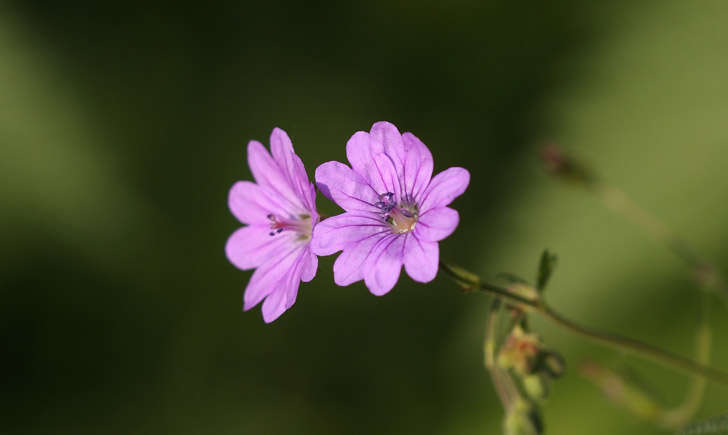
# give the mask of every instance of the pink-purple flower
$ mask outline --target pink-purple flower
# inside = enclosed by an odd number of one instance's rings
[[[295,154],[290,138],[283,129],[275,128],[270,137],[272,156],[258,141],[250,141],[247,150],[249,166],[256,182],[239,181],[232,186],[229,195],[229,207],[232,213],[244,226],[233,233],[228,240],[225,248],[227,257],[232,264],[243,270],[256,268],[246,288],[244,295],[244,310],[248,310],[263,301],[262,312],[265,322],[269,323],[275,320],[295,303],[300,282],[310,282],[316,274],[318,261],[310,248],[312,233],[319,219],[315,205],[315,188],[309,181],[301,159]]]
[[[316,255],[329,255],[342,250],[334,265],[334,276],[336,284],[344,286],[363,279],[370,292],[376,295],[384,295],[392,289],[398,279],[403,264],[408,275],[417,282],[429,282],[436,276],[439,262],[438,242],[451,234],[458,225],[459,216],[457,211],[447,206],[467,188],[470,176],[467,169],[452,167],[432,177],[433,159],[428,147],[410,132],[401,134],[393,124],[379,121],[373,125],[369,133],[360,131],[354,134],[347,143],[346,151],[351,167],[336,161],[327,162],[317,168],[315,178],[320,191],[344,209],[345,213],[324,220],[315,227],[311,247]]]

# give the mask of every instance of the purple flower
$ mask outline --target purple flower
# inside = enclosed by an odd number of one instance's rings
[[[226,244],[226,255],[232,264],[243,270],[256,268],[246,288],[244,295],[244,310],[248,310],[264,300],[261,312],[266,323],[272,322],[293,305],[296,299],[300,281],[310,282],[316,274],[318,262],[310,247],[312,232],[319,219],[315,205],[315,188],[309,181],[302,162],[295,153],[290,139],[283,129],[275,128],[270,137],[272,157],[261,143],[251,140],[248,145],[248,163],[256,183],[240,180],[232,186],[229,195],[229,207],[233,215],[241,222],[248,225],[239,229],[231,235]]]
[[[322,164],[316,169],[316,182],[321,192],[344,209],[345,213],[326,219],[315,227],[311,250],[318,255],[330,255],[338,251],[343,251],[334,264],[334,276],[336,284],[344,286],[363,279],[371,294],[383,295],[390,291],[398,280],[402,264],[412,280],[429,283],[437,274],[439,257],[438,242],[451,234],[459,223],[458,212],[446,206],[466,190],[470,177],[467,170],[457,167],[450,168],[432,177],[433,161],[430,151],[417,137],[410,133],[400,134],[395,126],[387,122],[379,122],[373,125],[370,132],[357,132],[348,141],[346,151],[351,168],[341,163],[333,161]]]

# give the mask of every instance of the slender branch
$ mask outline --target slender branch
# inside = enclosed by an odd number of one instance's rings
[[[458,282],[465,283],[476,289],[492,294],[501,298],[506,302],[525,310],[536,312],[560,326],[587,339],[611,348],[629,352],[635,355],[692,375],[699,376],[724,384],[728,384],[728,373],[722,371],[640,341],[614,334],[599,331],[585,327],[561,315],[548,306],[543,300],[530,299],[514,293],[505,288],[487,283],[472,279],[472,274],[465,275],[456,271],[453,267],[441,262],[440,267]]]
[[[700,256],[687,242],[672,231],[662,222],[642,208],[637,204],[622,191],[614,187],[601,183],[592,183],[586,187],[609,209],[620,214],[645,230],[652,238],[661,243],[677,258],[690,268],[694,278],[700,286],[709,289],[717,290],[725,302],[728,295],[728,288],[723,277],[715,266]]]
[[[699,409],[704,397],[707,384],[706,378],[695,377],[692,381],[682,403],[672,409],[664,411],[661,422],[664,426],[669,427],[678,428],[683,426],[690,421]],[[702,292],[702,298],[701,321],[697,332],[695,354],[696,352],[696,359],[699,363],[708,364],[710,360],[712,337],[710,325],[710,311],[711,307],[708,293]]]
[[[506,413],[510,411],[518,398],[519,393],[512,380],[509,374],[498,367],[495,362],[496,334],[500,312],[500,299],[494,299],[488,317],[484,341],[484,364],[490,375],[498,395]]]
[[[597,386],[601,388],[607,397],[615,403],[622,406],[637,416],[656,423],[667,429],[678,429],[685,426],[699,409],[707,386],[707,379],[699,376],[694,376],[684,397],[680,404],[672,408],[666,408],[655,401],[650,394],[638,385],[633,383],[618,373],[589,360],[580,366],[580,372]],[[697,332],[696,343],[696,361],[704,364],[708,363],[710,352],[710,328],[708,327],[706,314],[703,322]],[[711,295],[703,292],[702,296],[706,298]]]
[[[541,149],[542,159],[548,172],[564,180],[584,188],[602,202],[607,208],[631,221],[643,229],[655,240],[661,243],[681,261],[691,269],[694,278],[702,288],[715,290],[722,297],[722,301],[728,306],[728,286],[725,279],[715,265],[701,257],[692,246],[656,217],[638,205],[623,191],[607,184],[601,180],[591,171],[579,162],[567,155],[555,143]]]
[[[589,170],[568,156],[556,144],[542,148],[541,155],[546,168],[551,173],[581,186],[598,198],[606,207],[631,221],[643,229],[655,240],[661,243],[677,258],[691,269],[693,277],[703,290],[713,290],[722,297],[721,299],[728,307],[728,287],[725,279],[715,266],[703,258],[683,239],[657,218],[631,200],[626,193],[601,181]],[[674,409],[660,411],[660,422],[664,427],[681,427],[699,410],[707,384],[705,377],[695,377],[692,381],[683,402]],[[709,365],[712,337],[709,319],[710,303],[707,292],[702,292],[701,322],[696,339],[696,359],[698,363]]]
[[[692,360],[637,340],[613,334],[598,331],[584,327],[560,315],[544,304],[543,309],[539,312],[556,323],[573,332],[609,347],[629,352],[638,356],[645,357],[668,367],[682,371],[689,374],[701,376],[721,383],[728,384],[728,373],[699,363]]]
[[[702,403],[707,385],[707,381],[705,378],[695,377],[690,385],[683,402],[674,408],[664,411],[661,421],[664,427],[674,428],[678,428],[683,426],[690,421],[699,409]],[[711,331],[709,327],[702,325],[698,331],[698,333],[696,349],[698,353],[698,361],[704,361],[708,359],[710,352]]]

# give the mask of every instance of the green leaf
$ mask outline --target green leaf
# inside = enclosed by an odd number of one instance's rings
[[[541,257],[538,271],[537,282],[536,288],[540,291],[543,291],[547,284],[556,266],[557,262],[557,256],[551,253],[547,250],[544,250]]]

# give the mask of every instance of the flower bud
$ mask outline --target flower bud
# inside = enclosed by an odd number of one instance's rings
[[[542,375],[538,374],[534,374],[526,376],[522,379],[522,384],[524,389],[530,398],[534,400],[541,400],[545,399],[548,393],[548,386],[546,380]]]
[[[543,433],[543,425],[542,420],[537,408],[528,402],[521,399],[516,402],[508,411],[505,417],[504,424],[504,434],[509,435],[537,435]]]
[[[541,148],[540,152],[540,156],[546,171],[568,181],[584,184],[591,184],[594,180],[593,175],[584,167],[563,152],[561,148],[555,144],[550,144]]]
[[[517,325],[513,329],[500,351],[498,358],[498,362],[501,367],[505,369],[512,369],[519,375],[527,375],[533,373],[542,344],[540,339],[536,334],[525,332],[521,326]]]

